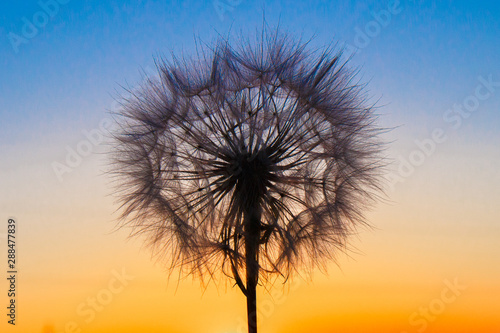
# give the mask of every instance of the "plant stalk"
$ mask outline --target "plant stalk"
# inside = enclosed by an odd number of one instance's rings
[[[260,227],[260,213],[253,212],[247,215],[247,220],[245,225],[246,241],[245,245],[246,257],[246,275],[247,307],[248,329],[248,333],[257,333],[257,301],[256,288],[258,283],[259,271],[259,265],[258,261],[259,253]]]

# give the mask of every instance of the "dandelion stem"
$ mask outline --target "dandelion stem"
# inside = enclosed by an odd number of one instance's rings
[[[248,325],[248,333],[257,333],[257,309],[256,305],[257,301],[256,290],[259,274],[259,265],[258,261],[259,251],[260,229],[260,214],[259,209],[255,209],[245,214],[245,233],[246,269],[246,281],[247,285],[246,289]]]

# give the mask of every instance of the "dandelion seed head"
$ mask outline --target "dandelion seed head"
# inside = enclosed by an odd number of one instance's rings
[[[338,252],[344,250],[349,235],[365,222],[363,212],[380,190],[381,144],[373,108],[367,105],[360,85],[355,80],[340,52],[329,49],[319,53],[308,50],[308,45],[278,32],[267,31],[255,44],[242,42],[233,46],[224,38],[199,53],[199,58],[158,62],[159,78],[147,80],[138,92],[124,102],[118,119],[120,131],[116,133],[113,151],[113,163],[118,195],[123,209],[122,224],[130,226],[135,234],[144,234],[156,254],[167,257],[173,266],[180,266],[190,274],[213,277],[217,270],[232,278],[245,276],[245,214],[258,211],[260,236],[259,262],[261,278],[269,279],[277,274],[286,278],[296,271],[311,269],[335,258]]]

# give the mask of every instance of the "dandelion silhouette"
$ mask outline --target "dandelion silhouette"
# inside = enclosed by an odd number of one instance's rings
[[[338,251],[345,251],[348,237],[358,226],[366,224],[362,212],[376,198],[379,188],[382,142],[377,138],[381,130],[374,125],[376,117],[353,73],[347,67],[341,53],[329,48],[321,52],[308,50],[309,45],[280,32],[265,30],[255,42],[239,42],[235,47],[221,37],[213,46],[204,48],[196,59],[176,58],[170,62],[160,59],[157,63],[159,77],[147,79],[140,89],[122,102],[113,149],[113,170],[123,211],[121,226],[132,226],[133,235],[144,234],[155,254],[169,258],[172,269],[179,266],[184,273],[210,279],[221,273],[233,280],[247,298],[248,331],[257,332],[256,303],[256,287],[280,276],[286,279],[295,272],[310,270],[336,258]]]

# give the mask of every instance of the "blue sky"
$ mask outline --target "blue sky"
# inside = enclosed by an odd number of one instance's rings
[[[51,128],[74,130],[94,124],[101,118],[112,102],[112,95],[120,85],[134,85],[140,78],[140,68],[153,67],[153,55],[184,51],[188,54],[194,50],[194,35],[200,36],[203,41],[211,41],[217,33],[252,32],[261,26],[263,11],[272,26],[279,21],[283,29],[307,38],[316,35],[314,42],[319,45],[337,41],[355,46],[356,35],[374,21],[373,13],[379,13],[392,5],[398,10],[374,37],[368,37],[367,45],[360,49],[353,60],[354,65],[361,66],[365,79],[371,81],[370,87],[374,96],[399,108],[397,117],[406,122],[406,112],[432,114],[449,106],[473,89],[477,75],[498,74],[500,67],[500,5],[496,2],[444,1],[440,2],[400,0],[394,4],[390,1],[370,1],[357,3],[329,1],[275,1],[255,2],[235,0],[207,1],[83,1],[71,0],[59,5],[48,22],[39,28],[35,36],[18,45],[16,53],[9,34],[21,35],[27,18],[30,23],[43,8],[37,0],[1,4],[0,51],[1,62],[0,91],[0,111],[2,115],[2,139],[12,138],[26,140],[39,130],[47,131]],[[494,115],[495,125],[498,125],[498,116]],[[493,124],[488,121],[482,125],[488,127]]]

